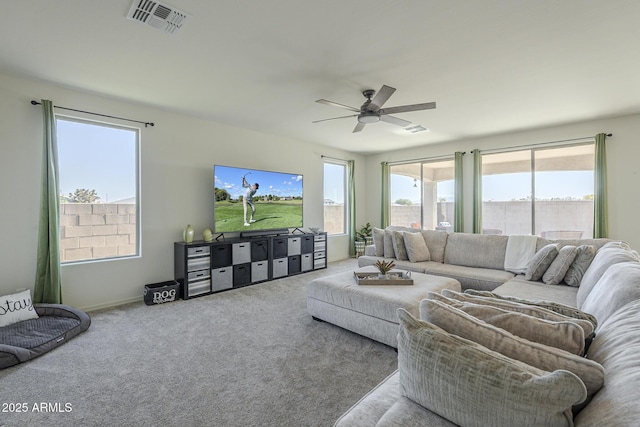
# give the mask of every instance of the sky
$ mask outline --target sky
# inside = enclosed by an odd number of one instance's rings
[[[344,203],[345,183],[345,177],[346,169],[345,165],[341,165],[327,162],[328,163],[324,163],[324,198],[329,199],[336,203],[340,204]]]
[[[272,194],[281,197],[289,196],[294,197],[301,197],[303,192],[303,178],[302,174],[292,173],[274,172],[215,165],[214,170],[215,187],[223,189],[229,192],[234,199],[245,193],[246,189],[242,187],[242,176],[246,174],[247,181],[251,184],[258,183],[259,188],[255,196]]]
[[[103,203],[128,199],[136,196],[136,143],[137,131],[132,129],[118,128],[107,126],[100,126],[58,118],[57,125],[59,176],[59,188],[61,193],[66,196],[79,188],[95,190]]]
[[[581,199],[586,195],[594,194],[593,186],[594,180],[592,171],[574,171],[570,172],[538,172],[536,178],[536,199],[563,198],[570,197]],[[531,175],[527,173],[516,173],[505,175],[492,175],[483,177],[482,199],[486,201],[507,201],[525,199],[531,195]],[[391,201],[394,202],[399,199],[407,199],[416,203],[420,202],[420,188],[418,180],[418,187],[413,187],[414,183],[413,178],[401,175],[391,175]],[[453,180],[437,183],[438,199],[444,197],[449,201],[453,201],[454,195]]]

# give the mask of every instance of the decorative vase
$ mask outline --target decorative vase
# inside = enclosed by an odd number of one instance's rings
[[[183,233],[183,236],[184,242],[188,243],[192,243],[193,241],[194,235],[194,231],[191,225],[187,225]]]
[[[367,246],[373,245],[373,237],[371,236],[366,236],[365,238],[365,242]]]
[[[383,273],[379,273],[378,275],[378,279],[383,280],[387,280],[389,279],[389,275],[388,273],[384,274]]]
[[[206,242],[212,242],[213,240],[213,231],[209,228],[205,228],[202,234],[203,236],[203,240]]]

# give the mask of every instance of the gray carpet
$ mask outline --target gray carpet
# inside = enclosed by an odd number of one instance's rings
[[[313,321],[306,311],[305,284],[313,278],[355,268],[354,259],[330,264],[328,269],[313,272],[185,301],[178,301],[156,306],[146,306],[141,302],[91,313],[92,324],[89,330],[49,353],[28,363],[0,371],[0,426],[151,426],[331,426],[338,417],[369,390],[397,368],[397,353],[391,348],[326,323]],[[4,412],[16,409],[15,404],[26,412]]]

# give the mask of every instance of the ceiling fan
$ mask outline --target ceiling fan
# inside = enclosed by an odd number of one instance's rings
[[[394,93],[396,89],[384,84],[377,93],[371,89],[364,90],[362,94],[367,99],[359,109],[323,99],[316,100],[316,102],[349,110],[359,114],[338,117],[314,121],[316,123],[331,120],[353,117],[357,117],[358,122],[353,131],[354,133],[362,131],[366,124],[382,121],[399,126],[405,127],[411,124],[411,122],[389,115],[391,114],[431,109],[436,109],[436,103],[433,102],[393,107],[383,109],[382,106],[390,97]]]

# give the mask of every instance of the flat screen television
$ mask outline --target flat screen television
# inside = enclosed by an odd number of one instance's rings
[[[303,226],[303,176],[299,174],[214,165],[214,232],[218,233],[233,232],[251,232],[267,230],[299,228]]]

